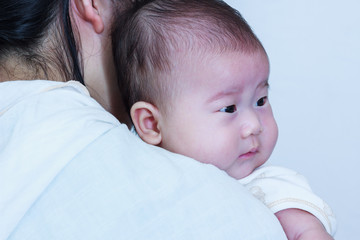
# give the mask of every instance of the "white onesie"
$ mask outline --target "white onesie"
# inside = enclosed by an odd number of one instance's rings
[[[239,180],[252,194],[262,202],[274,213],[278,212],[285,209],[294,208],[306,211],[312,214],[320,220],[330,235],[334,236],[336,229],[336,219],[331,209],[323,200],[313,193],[307,181],[303,176],[292,170],[286,168],[275,166],[262,166],[257,169],[251,174],[243,179]]]

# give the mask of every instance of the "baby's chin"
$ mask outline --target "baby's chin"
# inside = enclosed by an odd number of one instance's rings
[[[239,180],[248,176],[252,173],[254,169],[253,168],[249,168],[247,169],[240,169],[236,171],[226,171],[228,175],[238,180]]]
[[[259,164],[254,164],[254,162],[248,162],[248,164],[244,164],[239,166],[235,169],[230,169],[226,170],[227,174],[232,177],[238,180],[242,179],[248,176],[257,168],[264,164],[265,163]]]

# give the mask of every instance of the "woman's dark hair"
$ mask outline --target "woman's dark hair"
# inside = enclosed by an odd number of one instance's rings
[[[69,4],[70,0],[0,0],[0,67],[8,57],[13,56],[17,57],[23,60],[37,71],[43,71],[46,77],[49,77],[48,66],[53,64],[64,74],[64,78],[79,81],[84,84],[81,62],[79,59],[79,53],[70,19],[69,10]],[[53,41],[49,43],[53,52],[43,52],[48,50],[43,48],[45,41]],[[59,26],[51,28],[54,24]],[[57,37],[48,38],[50,35]]]

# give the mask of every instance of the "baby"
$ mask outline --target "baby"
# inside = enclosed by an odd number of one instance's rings
[[[150,1],[135,1],[132,9],[116,19],[118,28],[113,31],[114,55],[119,78],[119,84],[136,131],[143,141],[192,158],[203,163],[212,164],[247,186],[252,193],[270,207],[267,203],[264,195],[282,188],[282,181],[277,181],[279,174],[287,183],[285,189],[290,189],[289,193],[305,190],[310,197],[298,200],[313,204],[315,209],[327,207],[311,190],[302,178],[289,170],[274,167],[266,168],[261,167],[269,158],[275,146],[278,135],[278,130],[268,98],[269,60],[262,45],[240,14],[221,0],[154,0]],[[332,239],[326,228],[332,235],[334,230],[334,220],[329,221],[331,212],[322,220],[310,209],[288,201],[289,205],[282,209],[273,210],[283,227],[288,239]],[[273,181],[269,190],[267,181]],[[295,198],[292,194],[285,199]]]

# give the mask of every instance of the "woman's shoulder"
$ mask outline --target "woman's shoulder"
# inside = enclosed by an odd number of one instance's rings
[[[267,208],[257,201],[236,181],[215,167],[197,162],[193,160],[144,143],[123,126],[111,129],[86,147],[58,174],[38,200],[34,203],[21,220],[12,236],[15,239],[21,239],[27,230],[31,230],[36,238],[45,238],[50,232],[54,239],[70,238],[79,233],[84,238],[100,237],[110,239],[120,236],[125,239],[267,239],[286,239],[274,215],[269,212]],[[65,222],[67,227],[59,229],[55,226],[62,226]]]
[[[85,88],[74,82],[61,83],[49,81],[38,80],[34,81],[18,81],[4,82],[0,84],[0,166],[0,229],[6,229],[11,228],[36,200],[63,168],[91,143],[111,129],[120,126],[119,122],[110,114],[103,109],[95,100],[90,97]],[[21,201],[13,201],[13,199],[21,199]],[[4,238],[0,234],[0,239]]]
[[[41,96],[39,97],[51,96],[55,97],[56,95],[51,94],[58,94],[65,93],[65,91],[70,92],[77,93],[85,96],[89,96],[89,94],[85,87],[79,83],[74,81],[64,82],[58,82],[46,80],[18,80],[14,81],[10,81],[0,82],[0,113],[14,106],[18,103],[30,101],[35,98]],[[67,97],[70,95],[68,93]]]
[[[91,97],[85,86],[75,81],[61,82],[42,80],[26,80],[22,81],[10,81],[0,83],[0,116],[5,115],[6,112],[10,111],[15,112],[21,110],[26,110],[27,114],[37,110],[38,115],[32,115],[32,118],[27,118],[34,121],[44,120],[40,119],[50,114],[55,114],[59,117],[71,117],[82,119],[78,115],[87,113],[97,111],[96,117],[100,119],[105,117],[111,124],[119,125],[120,123],[98,103]],[[76,108],[77,111],[72,111]]]

